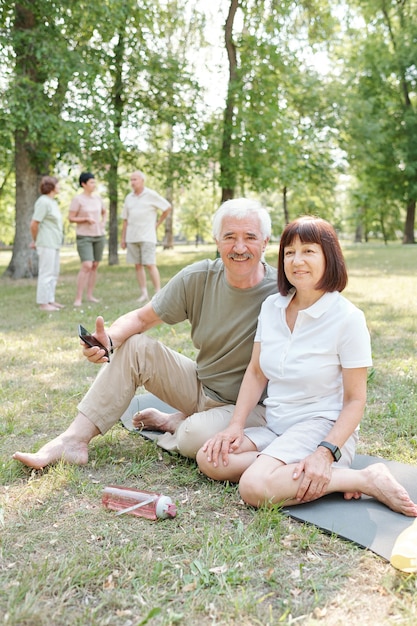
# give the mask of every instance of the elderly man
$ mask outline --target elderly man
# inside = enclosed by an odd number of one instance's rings
[[[160,289],[160,277],[156,262],[156,247],[157,239],[156,232],[158,227],[166,219],[172,208],[169,202],[155,191],[145,186],[145,175],[139,170],[131,174],[130,181],[132,192],[128,194],[125,200],[122,214],[123,222],[121,241],[121,248],[127,248],[126,262],[135,264],[136,275],[141,294],[137,300],[141,303],[147,302],[149,298],[148,294],[145,267],[148,271],[156,294]],[[158,212],[162,212],[159,218]]]
[[[95,337],[113,353],[108,363],[103,349],[84,346],[84,354],[91,362],[105,363],[95,381],[78,407],[79,413],[66,431],[45,445],[35,454],[16,452],[14,458],[31,467],[40,468],[61,459],[71,463],[86,464],[88,460],[88,444],[92,438],[109,430],[127,409],[137,389],[141,386],[177,410],[169,416],[152,410],[142,412],[140,418],[146,428],[153,428],[165,433],[159,438],[158,445],[192,458],[207,439],[226,427],[230,421],[242,378],[250,359],[258,315],[264,298],[277,291],[276,271],[264,262],[263,255],[270,236],[271,224],[267,211],[254,201],[241,198],[224,202],[213,217],[213,233],[221,258],[197,262],[181,270],[148,304],[117,319],[106,332],[102,317],[97,317]],[[192,342],[199,352],[195,362],[143,333],[160,323],[175,324],[186,319],[190,321]],[[247,424],[254,426],[265,424],[265,411],[262,402],[251,413]]]

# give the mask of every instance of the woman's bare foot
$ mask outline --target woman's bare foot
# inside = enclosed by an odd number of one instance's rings
[[[79,465],[85,465],[88,461],[88,446],[86,442],[72,441],[60,435],[46,444],[36,453],[28,453],[16,452],[12,457],[27,466],[36,469],[41,469],[51,464],[61,460],[67,463]]]
[[[39,309],[43,311],[58,311],[59,309],[60,308],[56,306],[53,304],[49,303],[47,304],[43,304],[39,306]]]
[[[98,303],[101,301],[93,296],[89,296],[88,298],[87,296],[87,299],[89,302]]]
[[[186,416],[180,412],[174,413],[165,413],[154,408],[146,408],[136,413],[133,417],[132,422],[135,427],[139,429],[154,430],[165,432],[174,433],[180,422],[185,419]]]
[[[73,306],[78,307],[82,305],[82,301],[76,300],[75,300],[73,304]]]
[[[65,305],[62,304],[57,302],[51,302],[53,303],[48,303],[55,307],[59,309],[65,308]]]
[[[364,474],[367,488],[363,490],[365,494],[375,498],[387,506],[394,511],[398,512],[411,517],[417,517],[417,505],[412,501],[407,492],[395,479],[384,463],[376,463],[362,470]]]

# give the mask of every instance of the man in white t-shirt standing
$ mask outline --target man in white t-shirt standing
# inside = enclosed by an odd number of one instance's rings
[[[130,179],[132,190],[125,199],[122,216],[123,220],[121,247],[127,249],[126,262],[135,264],[137,279],[141,293],[138,302],[145,302],[149,300],[145,269],[147,268],[156,294],[160,289],[160,277],[156,262],[156,246],[157,240],[156,231],[159,225],[162,224],[172,209],[168,201],[153,190],[145,187],[145,175],[139,170],[132,173]],[[160,210],[162,214],[158,217]]]

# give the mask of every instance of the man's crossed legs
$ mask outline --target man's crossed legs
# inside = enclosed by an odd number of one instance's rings
[[[16,452],[12,457],[28,466],[39,469],[59,460],[80,465],[88,463],[88,443],[95,437],[108,431],[120,418],[128,407],[137,389],[141,386],[177,410],[176,414],[157,414],[158,424],[151,423],[156,414],[148,413],[146,427],[166,431],[158,440],[158,445],[167,450],[176,451],[185,456],[195,458],[197,452],[207,439],[224,429],[229,423],[235,405],[223,405],[207,396],[196,375],[196,367],[194,361],[168,348],[163,344],[144,334],[131,337],[116,350],[111,362],[101,366],[101,370],[86,395],[78,406],[78,414],[67,430],[46,444],[36,453]],[[265,425],[264,407],[259,404],[248,419],[248,426]]]

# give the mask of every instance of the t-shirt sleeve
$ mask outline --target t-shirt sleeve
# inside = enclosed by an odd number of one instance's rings
[[[70,214],[72,212],[76,214],[79,212],[80,207],[80,203],[77,195],[71,201],[69,209]]]
[[[186,294],[184,278],[184,270],[181,270],[178,274],[173,277],[158,293],[153,296],[152,301],[152,306],[157,315],[166,323],[172,325],[188,319]]]
[[[48,206],[46,202],[45,203],[42,197],[35,202],[34,209],[34,211],[32,219],[38,222],[42,222],[47,214],[48,214],[49,210]]]
[[[169,201],[164,198],[159,194],[157,192],[153,192],[152,202],[154,207],[159,210],[164,211],[168,209],[171,205]]]
[[[363,312],[355,307],[346,319],[341,331],[339,342],[339,352],[341,365],[345,368],[353,368],[368,367],[372,366],[372,355],[370,335]]]
[[[272,296],[267,296],[267,297],[262,304],[260,310],[257,321],[257,325],[255,333],[254,342],[262,342],[262,319],[265,319],[265,315],[267,315],[266,310],[270,305],[271,298],[276,299],[276,293]]]

